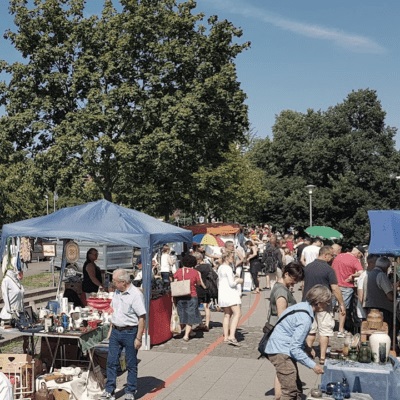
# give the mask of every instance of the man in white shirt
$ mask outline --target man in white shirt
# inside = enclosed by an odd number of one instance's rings
[[[314,238],[312,244],[304,248],[302,252],[301,259],[301,263],[305,266],[312,262],[316,259],[318,258],[320,249],[323,245],[323,241],[319,238]]]
[[[119,359],[122,349],[125,348],[125,356],[128,373],[124,400],[135,400],[135,394],[137,390],[137,353],[142,344],[142,336],[144,331],[146,314],[143,293],[132,284],[128,272],[122,269],[118,269],[113,272],[113,282],[116,289],[111,304],[113,311],[110,328],[109,339],[109,350],[107,360],[107,378],[104,392],[101,397],[101,400],[115,400],[114,392],[116,388],[117,371],[119,366]]]

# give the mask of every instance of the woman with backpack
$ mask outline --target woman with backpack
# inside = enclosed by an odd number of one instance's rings
[[[209,274],[212,273],[213,269],[211,265],[207,263],[203,263],[203,254],[199,252],[192,253],[197,260],[197,264],[195,268],[201,275],[202,280],[206,286],[206,289],[199,285],[196,287],[199,307],[201,303],[204,309],[205,317],[205,321],[195,328],[194,331],[202,331],[207,332],[209,331],[210,319],[211,316],[210,307],[211,298],[208,286],[207,286]]]
[[[302,398],[303,389],[298,369],[297,362],[311,369],[317,374],[324,374],[323,367],[310,358],[304,348],[304,343],[313,323],[314,313],[324,311],[330,306],[332,294],[328,287],[321,285],[315,285],[307,292],[305,301],[294,305],[284,310],[268,340],[264,352],[269,361],[274,365],[278,379],[281,385],[282,394],[280,400],[297,400]]]

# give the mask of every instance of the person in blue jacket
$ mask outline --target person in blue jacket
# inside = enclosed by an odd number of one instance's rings
[[[323,368],[310,358],[306,349],[305,341],[311,328],[315,312],[324,311],[329,307],[331,300],[331,291],[326,287],[322,285],[315,285],[306,293],[306,300],[287,308],[281,315],[266,345],[265,352],[269,361],[275,366],[277,377],[282,387],[280,400],[302,400],[302,383],[300,379],[297,364],[298,362],[311,369],[317,374],[323,374]],[[282,320],[282,318],[293,310],[297,311]]]

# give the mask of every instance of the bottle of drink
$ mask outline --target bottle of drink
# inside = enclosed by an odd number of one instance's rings
[[[350,393],[350,387],[348,382],[346,378],[343,378],[342,381],[342,385],[343,395],[345,399],[349,399],[351,394]]]
[[[108,273],[106,271],[104,281],[104,288],[108,289],[110,282],[110,278]]]

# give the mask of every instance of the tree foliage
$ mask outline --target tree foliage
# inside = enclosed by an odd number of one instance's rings
[[[102,197],[155,214],[168,215],[174,208],[187,206],[193,193],[193,175],[203,167],[214,168],[222,163],[231,143],[245,143],[248,126],[245,96],[237,80],[234,60],[250,44],[237,42],[243,33],[227,21],[212,17],[204,21],[204,14],[192,14],[196,4],[193,0],[178,3],[174,0],[120,0],[121,11],[117,11],[111,0],[105,0],[102,14],[85,17],[85,0],[35,0],[31,9],[24,0],[9,0],[17,31],[7,31],[6,35],[25,61],[12,63],[1,62],[1,71],[10,74],[10,80],[0,85],[0,103],[7,111],[0,121],[0,128],[7,142],[31,159],[35,169],[40,170],[42,193],[57,191],[64,203],[92,200]]]
[[[245,153],[244,155],[237,146],[231,145],[229,152],[225,153],[225,161],[217,167],[213,169],[201,168],[199,172],[194,175],[196,183],[196,200],[192,203],[192,208],[208,218],[215,217],[221,220],[225,220],[244,223],[255,222],[260,220],[268,194],[265,188],[265,173],[259,168],[255,167]]]
[[[308,227],[309,209],[309,199],[305,186],[310,183],[317,186],[313,194],[313,225],[330,225],[341,231],[346,239],[354,243],[367,243],[369,231],[367,211],[371,209],[399,208],[399,185],[395,178],[398,174],[399,153],[395,148],[394,137],[397,130],[384,124],[385,113],[374,90],[366,89],[351,92],[343,102],[331,107],[326,112],[310,110],[304,113],[287,110],[278,114],[273,130],[273,139],[258,140],[250,151],[250,159],[267,172],[267,187],[270,193],[267,203],[264,219],[279,227],[292,224]]]

